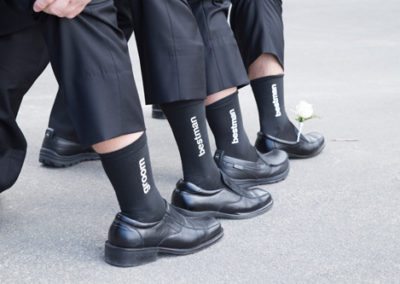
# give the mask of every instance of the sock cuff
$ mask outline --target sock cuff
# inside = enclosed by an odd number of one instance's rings
[[[159,105],[164,112],[170,110],[185,108],[193,106],[196,106],[200,104],[204,104],[204,100],[202,99],[198,100],[190,100],[180,101],[169,103]]]
[[[101,160],[113,160],[118,159],[122,157],[126,157],[127,155],[131,155],[136,153],[140,151],[146,147],[147,143],[147,138],[146,133],[143,133],[137,140],[125,147],[113,152],[103,154],[99,154]]]
[[[276,75],[261,77],[250,81],[251,85],[261,83],[268,83],[276,79],[280,79],[284,77],[284,74],[278,74],[280,75]]]
[[[225,106],[228,105],[232,104],[232,102],[237,101],[238,101],[238,91],[235,91],[235,92],[228,96],[214,103],[207,106],[206,105],[206,110],[209,111],[215,110]]]

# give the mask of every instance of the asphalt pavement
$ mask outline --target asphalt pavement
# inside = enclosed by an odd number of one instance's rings
[[[273,209],[266,214],[254,219],[240,221],[223,221],[225,236],[217,245],[196,254],[184,257],[169,257],[141,267],[123,269],[110,266],[103,261],[103,251],[108,229],[118,208],[115,196],[99,162],[88,162],[66,169],[47,169],[38,164],[38,155],[57,85],[50,67],[40,77],[26,97],[18,120],[29,142],[27,159],[20,178],[14,187],[0,195],[0,283],[356,283],[400,283],[400,127],[400,2],[396,0],[336,0],[304,1],[286,0],[284,4],[284,13],[286,44],[286,104],[289,111],[302,99],[312,103],[319,118],[306,123],[304,131],[319,131],[325,134],[328,145],[321,155],[313,159],[292,161],[290,175],[284,182],[264,187],[272,193],[275,201]],[[178,151],[167,121],[152,120],[150,107],[144,106],[153,170],[159,188],[164,198],[169,199],[175,183],[182,175]],[[258,121],[256,107],[250,87],[242,88],[240,97],[246,126],[250,139],[254,142],[258,129]],[[136,79],[140,92],[143,96],[139,64],[133,39],[130,46]]]

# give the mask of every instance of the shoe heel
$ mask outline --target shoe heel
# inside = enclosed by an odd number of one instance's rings
[[[158,257],[158,249],[135,249],[123,248],[114,246],[108,242],[106,242],[105,247],[105,261],[109,264],[114,266],[125,267],[132,267],[137,266],[156,261]]]

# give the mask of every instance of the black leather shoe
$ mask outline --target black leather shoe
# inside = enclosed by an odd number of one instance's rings
[[[109,230],[108,240],[105,245],[105,261],[110,264],[115,266],[128,267],[139,265],[154,261],[162,254],[171,255],[184,255],[194,253],[211,245],[218,241],[223,235],[223,230],[219,222],[212,217],[195,218],[187,217],[178,212],[174,207],[167,204],[166,211],[163,219],[158,222],[150,223],[144,223],[133,220],[119,213],[116,217]]]
[[[56,135],[53,129],[49,128],[46,131],[45,135],[40,152],[39,158],[39,162],[46,166],[58,168],[63,167],[68,167],[85,161],[98,160],[99,158],[98,154],[90,147],[86,148],[77,143],[60,137]]]
[[[228,156],[221,150],[217,150],[214,156],[216,163],[220,170],[232,179],[236,184],[250,187],[258,185],[274,183],[284,180],[287,176],[289,172],[289,162],[287,153],[280,150],[273,150],[264,154],[257,152],[259,156],[258,160],[256,162],[243,160]]]
[[[288,153],[289,158],[296,159],[310,158],[317,155],[324,149],[325,145],[325,140],[323,135],[319,133],[315,132],[310,133],[301,135],[299,142],[294,141],[288,141],[284,140],[259,132],[255,145],[258,151],[265,153],[277,149],[282,150]]]
[[[194,212],[198,216],[212,216],[217,218],[234,219],[242,219],[251,218],[262,214],[266,212],[272,207],[273,203],[271,195],[267,192],[259,188],[247,189],[239,187],[228,177],[222,173],[222,177],[225,187],[214,190],[205,190],[192,183],[181,180],[177,183],[176,188],[172,195],[172,205]]]
[[[165,115],[162,110],[160,106],[161,105],[153,105],[152,108],[152,118],[157,119],[166,119]]]

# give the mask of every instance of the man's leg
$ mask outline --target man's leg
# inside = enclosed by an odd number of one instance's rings
[[[32,27],[26,26],[21,30],[14,31],[10,34],[0,36],[0,60],[1,64],[0,73],[0,167],[0,192],[6,190],[14,184],[18,177],[24,162],[27,144],[24,136],[16,122],[16,118],[24,95],[44,69],[49,62],[47,52],[42,41],[37,39],[37,35],[39,31],[37,27],[30,25]],[[6,10],[0,12],[6,14]],[[5,6],[1,9],[8,9]],[[12,26],[8,28],[14,30]]]
[[[283,84],[284,72],[284,43],[282,13],[282,1],[268,0],[247,1],[243,0],[232,0],[231,25],[237,39],[242,55],[243,60],[248,70],[251,84],[258,107],[260,123],[260,130],[256,144],[257,149],[262,152],[266,152],[276,149],[286,150],[291,158],[306,158],[314,156],[320,153],[324,146],[324,137],[318,133],[311,133],[301,136],[299,143],[297,141],[298,130],[290,121],[285,109]]]
[[[186,183],[180,183],[180,189],[175,192],[175,204],[185,208],[200,211],[209,211],[213,214],[226,214],[234,218],[251,217],[265,212],[272,205],[272,199],[268,193],[257,190],[249,194],[242,192],[238,193],[226,186],[227,178],[221,181],[221,174],[212,159],[206,132],[204,103],[197,103],[199,99],[204,99],[206,92],[203,42],[194,18],[187,3],[180,1],[163,1],[149,0],[147,1],[132,1],[135,30],[141,62],[146,99],[150,103],[161,103],[170,114],[169,120],[177,141],[180,150]],[[202,188],[208,190],[207,196],[197,192],[196,196],[202,196],[196,202],[195,206],[190,206],[181,198],[181,193],[187,197],[193,196],[193,190],[187,193],[190,182],[200,183]],[[200,146],[205,153],[195,159],[191,159],[198,151]],[[193,116],[196,120],[197,130],[193,128]],[[193,140],[194,135],[202,135],[199,139]],[[183,101],[177,104],[171,103],[176,101]],[[175,17],[170,17],[171,12]]]
[[[243,129],[235,133],[235,143],[231,143],[232,133],[230,123],[221,126],[216,124],[225,124],[224,114],[222,112],[212,111],[214,105],[219,101],[228,98],[230,99],[237,94],[237,87],[248,85],[248,78],[244,67],[241,60],[240,53],[233,34],[227,22],[227,14],[229,10],[230,1],[226,0],[217,1],[197,0],[189,0],[194,15],[201,31],[205,47],[207,86],[207,96],[206,101],[208,120],[216,140],[218,149],[224,150],[229,155],[239,158],[255,161],[258,157],[255,149],[249,142],[247,135]],[[239,135],[241,139],[237,139],[236,135]],[[220,113],[221,117],[215,117]],[[222,118],[222,121],[215,121]]]
[[[266,211],[272,203],[272,199],[268,193],[259,190],[249,193],[234,190],[228,186],[228,178],[222,178],[219,170],[213,161],[208,139],[206,125],[204,99],[206,95],[206,85],[204,49],[203,41],[195,19],[187,2],[179,0],[167,1],[148,0],[134,2],[137,6],[136,11],[144,11],[144,13],[135,13],[135,31],[141,63],[146,100],[150,104],[160,104],[166,115],[175,137],[180,153],[185,181],[178,182],[177,187],[173,194],[173,204],[194,211],[200,211],[222,217],[239,218],[252,217]]]
[[[210,218],[187,218],[163,200],[154,184],[144,130],[143,118],[133,78],[126,42],[116,26],[115,11],[112,1],[93,1],[80,16],[72,20],[68,20],[42,15],[41,24],[41,33],[34,33],[34,40],[43,40],[41,34],[45,35],[45,40],[52,66],[61,89],[65,94],[69,114],[76,129],[79,139],[88,145],[92,144],[101,157],[104,168],[114,188],[120,204],[121,210],[110,229],[109,238],[106,244],[106,261],[114,265],[123,266],[132,266],[155,260],[160,252],[179,254],[191,253],[212,244],[222,236],[221,224]],[[14,59],[15,64],[24,65],[24,63]],[[9,47],[18,48],[18,41]],[[36,54],[31,54],[34,59]],[[27,44],[26,48],[32,47]]]
[[[226,0],[216,1],[196,0],[190,1],[192,10],[198,23],[206,48],[207,92],[206,107],[207,119],[215,138],[218,150],[215,155],[215,160],[220,168],[237,182],[249,186],[280,181],[288,175],[288,161],[285,153],[278,151],[264,155],[260,155],[249,141],[243,122],[238,95],[238,89],[248,83],[248,79],[234,35],[226,20],[230,5],[230,1]]]
[[[91,147],[85,147],[80,144],[74,127],[68,114],[65,99],[63,94],[59,89],[50,116],[48,125],[40,152],[39,157],[39,162],[50,167],[68,167],[84,161],[98,160],[100,158]],[[133,32],[133,16],[131,0],[119,0],[115,2],[117,10],[117,18],[118,26],[123,32],[126,38],[129,39]]]
[[[167,204],[161,197],[154,182],[144,130],[143,116],[134,81],[126,40],[122,32],[118,32],[113,1],[104,1],[95,5],[91,5],[79,18],[59,24],[59,20],[52,18],[57,23],[46,30],[46,35],[50,35],[49,50],[73,50],[72,58],[85,58],[85,64],[71,60],[67,57],[60,57],[56,54],[52,63],[62,91],[64,92],[69,113],[80,140],[83,144],[91,144],[100,155],[104,169],[114,188],[123,214],[118,214],[109,231],[109,238],[106,244],[106,261],[113,265],[124,266],[132,266],[156,259],[159,253],[185,254],[193,252],[212,244],[222,236],[221,224],[212,219],[189,219]],[[82,84],[71,86],[68,74],[76,76],[77,72]],[[94,33],[94,26],[100,33]],[[60,36],[54,39],[54,33]],[[65,43],[70,47],[65,49]],[[77,42],[80,46],[73,46]]]

